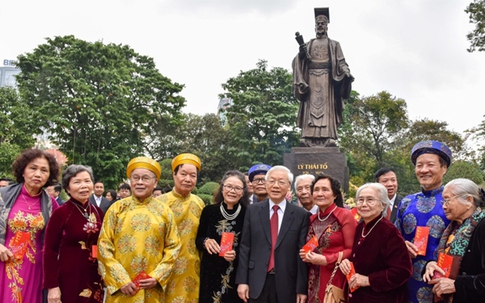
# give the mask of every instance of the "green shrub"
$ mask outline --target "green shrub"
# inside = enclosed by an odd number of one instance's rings
[[[204,194],[198,194],[199,197],[204,201],[205,205],[209,205],[213,203],[213,197],[212,195]]]
[[[215,182],[208,182],[199,188],[198,192],[199,196],[201,194],[211,195],[212,196],[219,187],[219,184]]]

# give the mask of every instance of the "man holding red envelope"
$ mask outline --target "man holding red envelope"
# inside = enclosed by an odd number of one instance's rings
[[[173,213],[167,205],[152,197],[153,190],[156,186],[161,174],[161,167],[156,161],[146,157],[138,157],[131,160],[127,167],[127,176],[130,180],[132,195],[116,202],[106,212],[98,242],[99,251],[98,255],[99,269],[107,287],[106,302],[146,302],[165,302],[165,291],[180,249],[180,243],[178,232]]]

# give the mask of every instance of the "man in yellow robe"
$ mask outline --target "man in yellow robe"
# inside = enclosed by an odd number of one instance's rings
[[[166,290],[166,303],[199,303],[200,259],[199,253],[195,245],[195,240],[197,233],[201,213],[204,206],[203,201],[197,196],[190,193],[195,187],[197,180],[197,175],[201,168],[201,163],[199,158],[192,154],[180,154],[172,160],[172,167],[174,182],[174,190],[159,197],[159,199],[169,205],[174,214],[180,237],[181,245],[180,253],[175,263],[174,271]]]
[[[116,202],[106,212],[98,242],[99,251],[98,256],[99,270],[107,287],[107,293],[106,302],[158,302],[165,302],[165,296],[166,288],[173,270],[175,262],[180,250],[180,241],[174,216],[171,210],[167,205],[152,197],[152,191],[156,186],[161,174],[161,167],[156,161],[145,157],[138,157],[131,160],[127,167],[127,176],[130,180],[132,195]]]

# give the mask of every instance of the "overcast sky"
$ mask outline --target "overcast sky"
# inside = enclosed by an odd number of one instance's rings
[[[477,125],[484,119],[485,109],[484,91],[485,83],[485,52],[468,53],[467,33],[473,29],[464,10],[471,0],[329,0],[325,1],[305,0],[98,0],[71,1],[59,0],[3,0],[0,15],[2,30],[0,41],[0,59],[14,59],[20,54],[30,52],[48,37],[71,35],[90,42],[101,40],[106,43],[127,44],[140,54],[153,57],[160,72],[174,81],[186,85],[181,94],[188,100],[184,112],[199,114],[216,112],[219,94],[223,92],[220,85],[240,72],[254,68],[258,59],[266,59],[270,67],[282,67],[291,71],[291,61],[299,49],[294,37],[295,32],[299,31],[306,41],[314,36],[313,7],[330,7],[329,37],[340,42],[355,81],[352,88],[365,97],[384,90],[407,102],[410,119],[426,118],[448,122],[451,129],[460,132]]]

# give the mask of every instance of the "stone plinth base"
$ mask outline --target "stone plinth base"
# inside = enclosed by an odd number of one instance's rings
[[[348,193],[349,175],[349,171],[347,164],[346,157],[344,153],[340,151],[338,147],[297,147],[291,149],[291,153],[284,154],[284,166],[288,167],[295,176],[295,177],[302,174],[314,174],[314,175],[322,173],[329,175],[339,180],[344,191]]]

